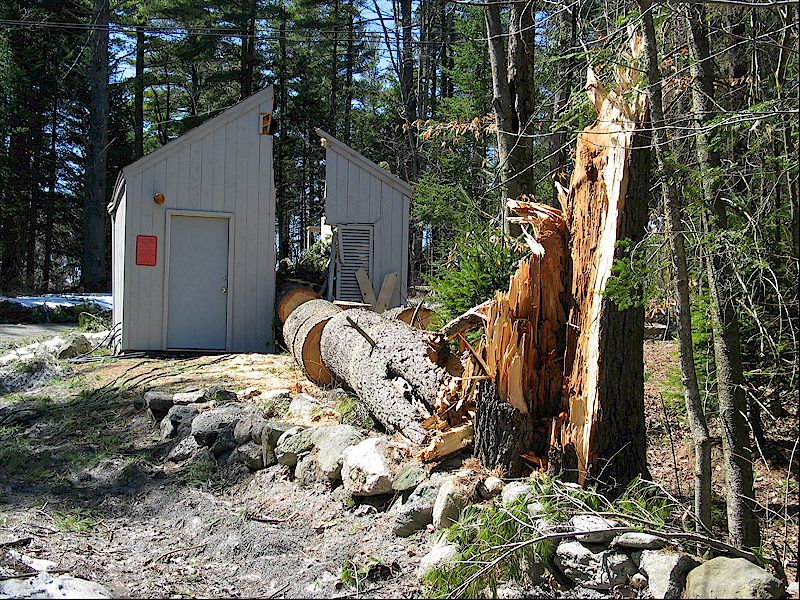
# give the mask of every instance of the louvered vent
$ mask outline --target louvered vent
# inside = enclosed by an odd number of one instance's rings
[[[337,280],[337,299],[342,300],[359,302],[363,300],[359,285],[355,273],[360,268],[364,268],[372,281],[373,227],[368,225],[340,225],[338,228],[341,241],[340,247],[342,255],[339,259],[339,272]]]

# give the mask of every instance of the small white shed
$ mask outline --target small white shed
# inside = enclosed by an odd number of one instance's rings
[[[275,293],[275,195],[273,173],[273,140],[270,130],[274,91],[271,86],[256,93],[193,130],[124,168],[117,179],[109,209],[112,216],[112,289],[114,301],[113,320],[118,332],[117,351],[190,350],[242,352],[267,352],[273,350],[273,308]]]
[[[329,299],[360,302],[364,300],[356,273],[361,267],[367,273],[375,295],[379,295],[385,279],[395,284],[387,308],[399,306],[407,301],[407,288],[409,257],[409,233],[410,203],[413,190],[412,186],[374,163],[321,129],[316,129],[326,149],[326,177],[324,211],[326,224],[334,227],[332,250],[332,273],[333,285],[328,286]],[[398,274],[396,284],[392,276],[393,272]]]

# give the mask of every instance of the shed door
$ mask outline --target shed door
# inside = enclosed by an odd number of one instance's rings
[[[167,325],[167,349],[225,350],[227,345],[227,312],[229,229],[228,218],[172,215],[169,232],[169,271]]]
[[[369,225],[338,225],[338,231],[341,255],[337,257],[339,266],[336,289],[336,299],[340,300],[361,302],[363,299],[355,273],[360,268],[364,268],[372,282],[373,276],[373,227]],[[375,285],[373,281],[373,290]]]

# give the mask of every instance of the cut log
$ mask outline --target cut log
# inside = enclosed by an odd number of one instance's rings
[[[414,329],[399,321],[385,319],[376,313],[361,309],[346,310],[334,319],[326,326],[323,338],[339,333],[344,337],[355,329],[349,318],[375,342],[375,350],[381,354],[392,376],[401,377],[410,385],[416,397],[423,402],[426,409],[430,410],[440,389],[446,385],[450,378],[449,374],[435,363],[435,354],[426,340],[425,333]],[[323,348],[323,360],[336,373],[336,368],[332,362],[335,358],[326,355]],[[359,337],[364,337],[360,332],[356,332]]]
[[[376,314],[362,309],[354,309],[339,313],[328,322],[323,331],[321,341],[321,353],[323,361],[338,379],[352,389],[358,399],[381,424],[389,431],[399,430],[419,444],[426,436],[420,424],[430,413],[415,391],[409,380],[389,363],[397,364],[386,351],[386,337],[397,333],[398,324],[383,320]],[[423,354],[422,360],[435,367]]]
[[[284,342],[295,360],[302,368],[307,377],[316,384],[324,386],[332,383],[333,379],[330,371],[323,362],[320,351],[320,342],[323,330],[325,326],[331,318],[342,310],[323,299],[311,299],[300,305],[288,316],[283,328]]]
[[[409,306],[392,308],[382,313],[382,317],[388,319],[396,319],[418,329],[427,330],[434,312],[422,306],[409,305]]]
[[[279,319],[281,323],[285,323],[287,318],[298,306],[310,300],[321,298],[320,294],[315,291],[310,283],[297,280],[286,280],[280,286],[276,295],[276,304]]]

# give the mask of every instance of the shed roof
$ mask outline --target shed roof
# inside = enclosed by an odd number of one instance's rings
[[[234,120],[243,114],[248,112],[273,96],[273,86],[270,85],[228,108],[216,116],[203,123],[125,167],[120,171],[108,209],[111,214],[116,210],[121,198],[121,192],[125,177],[144,170],[155,163],[176,153],[188,145]]]
[[[413,186],[407,182],[379,166],[345,144],[319,128],[314,129],[318,135],[329,144],[332,149],[352,162],[354,162],[404,195],[410,197],[413,192]]]

